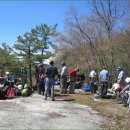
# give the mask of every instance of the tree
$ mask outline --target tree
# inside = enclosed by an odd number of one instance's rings
[[[56,32],[57,25],[56,23],[53,27],[51,26],[46,25],[48,24],[42,24],[38,26],[35,27],[37,28],[32,29],[31,32],[34,37],[35,37],[36,41],[36,45],[39,50],[41,50],[41,55],[38,55],[36,58],[42,63],[43,61],[42,60],[50,57],[51,55],[52,57],[52,53],[47,51],[50,47],[50,45],[53,49],[55,46],[51,40],[52,40],[52,37],[57,36],[57,30]],[[45,52],[45,56],[44,54]]]
[[[100,27],[104,28],[105,33],[106,31],[106,36],[108,37],[110,50],[109,50],[111,58],[111,62],[110,66],[107,66],[110,70],[111,75],[112,79],[114,75],[115,77],[116,75],[115,57],[113,43],[114,45],[112,38],[113,38],[112,35],[114,34],[114,30],[117,26],[119,22],[118,22],[125,14],[125,9],[122,9],[123,6],[121,5],[124,5],[122,1],[121,3],[117,0],[109,0],[105,1],[101,0],[92,0],[91,3],[91,7],[93,8],[91,8],[94,14],[95,18],[95,22],[98,22],[96,23],[103,25]],[[108,65],[108,63],[106,64]]]
[[[91,0],[90,3],[91,3],[89,7],[91,8],[91,15],[87,16],[83,15],[81,15],[75,7],[71,7],[69,10],[65,20],[65,24],[66,32],[59,35],[59,41],[61,44],[59,45],[60,55],[61,53],[64,57],[64,54],[68,54],[67,56],[67,60],[69,60],[71,56],[70,64],[71,66],[73,60],[76,62],[81,64],[79,64],[83,70],[85,67],[87,70],[91,69],[95,67],[98,69],[104,65],[106,65],[111,74],[112,79],[116,74],[116,66],[119,65],[118,59],[115,59],[120,55],[118,51],[117,46],[121,49],[121,42],[118,40],[119,43],[116,42],[117,35],[120,34],[121,29],[120,31],[119,24],[123,25],[122,22],[123,22],[123,18],[126,14],[126,10],[121,9],[123,8],[125,3],[124,1],[110,0]],[[117,45],[116,44],[120,44],[120,47]],[[122,53],[121,54],[123,57]]]
[[[0,49],[0,70],[12,72],[10,73],[15,76],[19,76],[18,67],[19,69],[19,63],[20,65],[19,61],[16,56],[13,52],[13,49],[5,43],[2,43]]]
[[[23,36],[18,36],[17,38],[17,42],[19,43],[15,44],[14,43],[14,48],[19,51],[18,54],[18,56],[22,56],[23,57],[23,61],[28,64],[29,72],[29,85],[32,86],[32,60],[33,56],[37,51],[37,46],[35,46],[35,42],[36,40],[31,33],[26,32]]]
[[[56,30],[57,25],[58,24],[54,25],[54,27],[41,24],[41,25],[35,27],[37,28],[33,29],[32,29],[30,33],[27,32],[22,36],[17,37],[17,40],[18,44],[14,44],[14,48],[19,51],[18,54],[18,56],[22,56],[23,60],[27,65],[28,63],[29,73],[29,85],[32,86],[32,67],[33,61],[37,60],[41,62],[42,63],[43,63],[43,59],[46,59],[50,57],[51,55],[52,57],[52,53],[48,51],[45,51],[45,50],[49,49],[49,45],[51,45],[53,48],[54,46],[53,42],[51,42],[51,36],[55,36],[57,35]],[[42,52],[40,55],[39,50],[43,50],[40,52]],[[43,53],[45,52],[45,54]]]

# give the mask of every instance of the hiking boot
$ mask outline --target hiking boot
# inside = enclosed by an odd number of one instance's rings
[[[44,100],[47,100],[47,97],[45,97]]]
[[[122,101],[118,101],[118,104],[123,104],[123,102]]]
[[[51,101],[55,101],[54,97]]]
[[[51,97],[51,95],[48,95],[48,97]]]

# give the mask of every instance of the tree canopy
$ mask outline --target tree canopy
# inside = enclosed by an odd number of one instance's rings
[[[49,49],[49,45],[54,46],[50,39],[51,39],[52,36],[56,36],[57,34],[56,29],[57,25],[51,26],[47,26],[46,24],[42,24],[38,26],[36,26],[36,28],[31,30],[31,32],[27,32],[22,36],[18,36],[17,39],[17,43],[13,45],[15,49],[18,50],[17,56],[18,56],[22,57],[23,63],[24,64],[28,64],[29,72],[29,82],[31,86],[32,84],[32,66],[34,61],[40,61],[38,62],[43,63],[44,59],[46,59],[53,55],[52,54],[51,52],[45,50]],[[42,53],[38,52],[41,50]]]

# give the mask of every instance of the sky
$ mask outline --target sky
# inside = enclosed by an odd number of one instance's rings
[[[16,1],[7,0],[3,1],[0,1],[0,44],[4,42],[5,42],[10,45],[12,45],[15,43],[16,43],[17,38],[19,35],[23,35],[25,32],[29,32],[31,29],[36,27],[36,25],[40,25],[42,22],[43,24],[45,23],[50,26],[51,24],[52,26],[57,23],[58,23],[58,31],[64,31],[64,25],[65,13],[71,5],[73,5],[78,8],[81,13],[87,13],[87,4],[85,0],[61,0],[52,0],[54,1],[48,0],[49,1],[45,0],[35,1],[37,0],[30,1],[32,0],[27,1],[23,0],[24,1]]]

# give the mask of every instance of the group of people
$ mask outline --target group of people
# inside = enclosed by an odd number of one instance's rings
[[[54,96],[54,92],[55,78],[58,74],[58,70],[57,67],[54,66],[54,61],[50,61],[49,66],[48,65],[45,69],[42,64],[40,64],[37,66],[35,66],[36,74],[35,72],[36,81],[36,85],[38,89],[39,94],[43,94],[44,96],[44,100],[47,100],[48,95],[51,96],[53,102],[55,100]]]
[[[23,84],[22,79],[20,78],[18,79],[14,77],[11,77],[9,72],[7,71],[8,72],[1,71],[0,74],[0,99],[13,98],[16,96],[22,96],[20,95],[25,96],[31,95],[30,94],[30,90],[28,85],[27,82]]]
[[[35,66],[36,71],[35,76],[39,94],[43,94],[44,95],[44,99],[47,100],[49,94],[49,96],[51,96],[53,102],[55,100],[54,87],[56,79],[56,77],[59,78],[60,82],[60,93],[63,94],[69,93],[70,94],[74,94],[75,92],[76,85],[80,85],[83,86],[82,82],[79,81],[85,81],[85,77],[80,78],[78,74],[79,70],[78,68],[74,68],[70,70],[68,68],[65,62],[63,60],[61,63],[61,69],[58,70],[56,66],[54,66],[54,61],[50,61],[49,66],[48,65],[45,69],[42,64],[40,64],[37,66]],[[98,93],[99,94],[101,98],[105,98],[109,92],[110,93],[114,94],[118,97],[119,103],[123,103],[125,107],[126,106],[130,105],[130,77],[128,77],[124,80],[124,73],[122,67],[118,67],[117,69],[118,71],[118,75],[116,79],[115,78],[115,82],[110,89],[109,85],[110,77],[109,71],[108,71],[106,66],[103,66],[103,67],[99,74],[97,74],[96,70],[93,69],[90,73],[89,75],[91,87],[91,91],[92,93],[96,93],[97,89],[97,80],[100,84],[100,89]],[[21,89],[21,94],[23,95],[27,95],[29,88],[27,84],[27,71],[25,67],[22,67],[21,71],[22,77],[21,83],[18,84],[18,83],[16,78],[12,78],[9,76],[9,72],[3,73],[5,72],[1,72],[0,75],[0,98],[5,97],[3,96],[8,95],[10,89],[13,88]],[[127,83],[126,87],[122,87],[124,86],[124,81]],[[14,87],[9,87],[12,86]]]
[[[74,68],[70,70],[68,68],[65,62],[63,60],[61,63],[61,69],[58,71],[57,67],[54,66],[54,61],[50,61],[49,67],[48,65],[45,70],[42,64],[38,65],[38,66],[36,69],[36,77],[39,94],[41,94],[41,92],[44,96],[44,98],[46,101],[49,94],[52,98],[52,102],[53,101],[55,100],[54,95],[54,87],[56,78],[57,76],[60,80],[60,93],[63,94],[69,93],[70,94],[74,94],[77,81],[78,81],[78,74],[79,70],[78,68]],[[127,85],[127,87],[123,88],[122,86],[123,86],[124,73],[121,66],[117,68],[118,72],[118,76],[116,80],[116,83],[113,84],[112,88],[109,89],[110,74],[109,73],[105,65],[103,68],[101,72],[99,73],[99,77],[97,77],[97,74],[95,70],[92,70],[89,75],[91,82],[92,89],[91,90],[92,93],[96,93],[97,89],[98,89],[97,86],[96,81],[97,83],[97,79],[99,79],[100,87],[101,85],[99,93],[101,98],[105,98],[105,95],[106,97],[108,92],[111,93],[117,94],[118,91],[121,94],[117,96],[121,98],[119,99],[123,102],[125,97],[128,99],[128,93],[126,90],[127,89],[125,88],[130,89]],[[130,82],[126,82],[129,83],[130,85]],[[124,96],[126,94],[127,96]],[[68,89],[68,93],[67,91]]]
[[[101,98],[105,98],[107,95],[107,93],[110,93],[115,94],[116,98],[117,96],[118,102],[119,103],[123,103],[125,107],[126,106],[128,106],[129,105],[130,107],[130,77],[127,77],[124,81],[124,74],[122,67],[119,66],[117,69],[118,73],[118,75],[116,79],[115,78],[115,82],[110,89],[109,85],[110,79],[110,75],[108,71],[106,66],[103,66],[103,68],[101,72],[99,73],[99,77],[97,77],[97,74],[95,70],[93,70],[91,71],[89,76],[91,80],[91,86],[92,84],[94,90],[95,85],[94,87],[94,83],[98,80],[96,79],[99,78],[100,88],[101,86],[99,93],[97,94],[99,94]],[[127,85],[126,86],[125,88],[124,86],[124,82],[125,81]]]
[[[50,95],[52,99],[53,102],[55,100],[54,95],[54,88],[56,77],[60,79],[60,89],[61,87],[60,93],[62,94],[66,94],[67,92],[67,89],[69,89],[69,92],[67,93],[73,94],[75,93],[75,87],[78,76],[78,73],[79,69],[77,68],[72,69],[69,73],[69,71],[68,67],[67,67],[65,62],[63,60],[61,63],[61,70],[60,68],[58,72],[57,66],[56,68],[54,65],[54,61],[50,61],[49,66],[48,65],[45,69],[42,64],[39,64],[39,65],[35,67],[36,71],[35,77],[36,77],[37,84],[39,93],[40,94],[42,93],[44,95],[44,99],[47,100],[48,95]]]
[[[75,92],[76,81],[78,80],[78,75],[79,69],[78,68],[74,68],[69,71],[69,69],[67,67],[65,62],[63,60],[61,63],[62,66],[60,76],[61,90],[61,94],[66,94],[67,92],[67,87],[69,90],[69,94],[74,94]],[[69,81],[69,83],[66,82]]]

